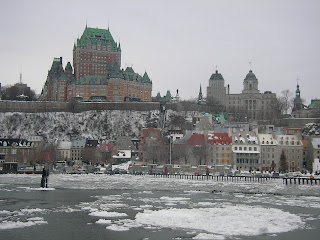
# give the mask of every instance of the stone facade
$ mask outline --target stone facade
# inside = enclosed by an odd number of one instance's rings
[[[243,88],[242,93],[236,94],[230,94],[230,87],[228,84],[228,89],[226,93],[226,89],[224,80],[222,75],[216,71],[216,73],[212,75],[209,81],[209,86],[207,89],[207,99],[214,99],[220,102],[224,106],[226,111],[230,113],[230,117],[235,121],[244,121],[255,120],[261,123],[271,123],[275,118],[276,110],[275,108],[277,99],[276,98],[276,94],[269,91],[265,91],[264,93],[260,93],[258,86],[258,80],[251,69],[246,76],[243,82]]]
[[[76,99],[86,101],[113,101],[111,102],[135,101],[150,102],[152,95],[152,83],[147,73],[142,76],[137,73],[130,67],[121,70],[121,52],[120,43],[118,44],[114,41],[109,30],[94,28],[90,28],[86,27],[82,36],[78,39],[74,46],[73,53],[73,58],[74,70],[69,61],[64,69],[63,67],[62,58],[54,58],[51,68],[48,72],[47,78],[41,94],[40,99],[44,101],[69,101]]]
[[[296,135],[282,135],[278,134],[280,135],[276,135],[276,137],[278,144],[278,153],[280,157],[282,150],[285,154],[288,165],[288,171],[301,171],[303,168],[303,145],[300,138]]]

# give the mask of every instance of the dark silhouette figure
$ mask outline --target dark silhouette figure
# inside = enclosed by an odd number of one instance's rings
[[[48,183],[49,169],[47,171],[44,167],[42,172],[41,187],[44,188],[48,188]]]

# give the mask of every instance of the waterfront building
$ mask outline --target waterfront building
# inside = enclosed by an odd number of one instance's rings
[[[71,161],[72,161],[77,164],[82,164],[83,157],[83,153],[86,146],[86,143],[87,139],[79,139],[81,140],[76,140],[72,141],[71,146]]]
[[[232,164],[232,137],[231,137],[226,133],[209,133],[207,136],[207,143],[209,155],[208,158],[208,165],[214,166],[216,167],[221,166],[230,168]]]
[[[69,162],[71,158],[71,147],[72,143],[68,141],[59,141],[56,148],[57,156],[57,160],[62,161],[64,161]]]
[[[232,133],[232,145],[233,161],[233,165],[235,169],[243,171],[261,171],[260,156],[261,149],[259,142],[259,140],[255,132],[251,131],[237,131]]]
[[[278,134],[280,135],[276,135],[276,137],[278,144],[278,153],[280,157],[280,155],[282,151],[285,153],[288,164],[288,171],[301,171],[303,167],[303,145],[300,138],[296,135],[284,135]]]
[[[2,164],[6,162],[12,162],[16,163],[20,166],[25,166],[29,165],[37,163],[35,159],[36,155],[36,149],[31,141],[28,141],[24,139],[13,138],[15,139],[7,138],[3,138],[1,139],[0,140],[0,150],[1,158],[3,158],[0,163]]]
[[[318,137],[314,137],[308,141],[307,149],[306,164],[306,169],[310,171],[314,171],[312,169],[312,165],[314,161],[316,158],[320,159],[320,138]]]
[[[280,157],[279,153],[277,149],[277,141],[273,136],[272,134],[258,134],[259,141],[261,149],[260,159],[261,165],[261,171],[277,171],[279,168],[279,161]]]

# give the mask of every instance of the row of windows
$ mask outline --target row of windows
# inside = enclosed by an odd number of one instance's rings
[[[259,160],[257,159],[237,159],[237,163],[248,163],[255,164],[253,163],[258,164],[259,162]]]
[[[241,151],[242,150],[246,151],[248,149],[250,151],[252,151],[252,149],[255,151],[257,151],[257,147],[252,147],[254,148],[250,147],[239,147],[235,146],[234,149],[237,150],[239,149]]]

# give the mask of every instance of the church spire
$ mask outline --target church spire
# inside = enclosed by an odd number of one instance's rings
[[[198,97],[198,101],[202,101],[203,97],[202,92],[202,88],[200,83],[200,88]]]

